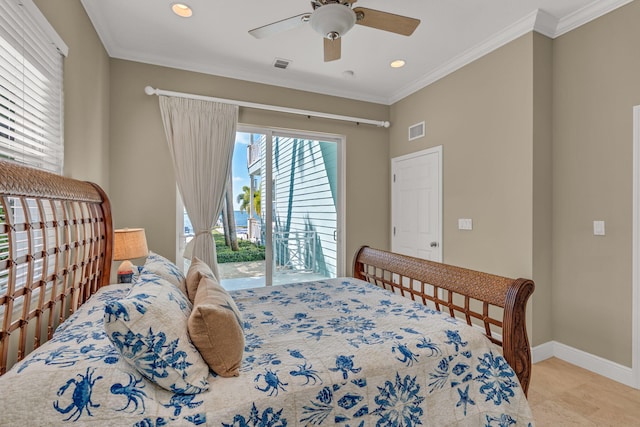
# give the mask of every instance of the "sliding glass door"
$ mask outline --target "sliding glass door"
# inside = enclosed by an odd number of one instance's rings
[[[273,283],[280,283],[329,277],[336,277],[338,256],[338,143],[330,141],[323,141],[316,138],[307,138],[292,134],[280,134],[274,133],[272,137],[272,186],[271,209],[272,215]]]
[[[238,126],[230,184],[232,189],[226,203],[233,208],[224,208],[213,233],[217,243],[219,268],[223,286],[229,289],[254,287],[335,277],[344,274],[341,235],[344,203],[341,198],[343,191],[342,175],[343,139],[332,135],[283,132],[266,129]],[[179,241],[182,247],[190,237],[188,216],[179,214]]]

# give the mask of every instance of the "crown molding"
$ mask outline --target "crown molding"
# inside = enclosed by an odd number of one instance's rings
[[[595,1],[573,13],[561,19],[558,24],[553,38],[558,37],[593,20],[594,20],[608,13],[633,1],[634,0],[595,0]]]
[[[99,13],[87,13],[106,51],[110,58],[119,59],[188,71],[208,74],[223,77],[298,90],[361,101],[387,105],[388,98],[355,91],[332,89],[325,85],[309,83],[304,83],[286,77],[280,78],[267,77],[260,73],[253,72],[246,69],[234,69],[213,65],[209,62],[205,63],[177,61],[170,58],[132,51],[120,45],[111,37],[106,24]],[[94,2],[87,0],[80,1],[87,12],[91,10]],[[91,19],[92,15],[97,19]]]
[[[536,10],[475,46],[452,59],[421,78],[406,86],[389,99],[389,104],[392,104],[406,97],[431,84],[467,65],[527,33],[533,30],[540,10]]]
[[[246,70],[242,71],[213,67],[209,64],[197,64],[174,63],[168,58],[147,57],[141,58],[138,52],[128,52],[126,48],[119,47],[111,37],[102,19],[96,18],[99,14],[87,13],[109,57],[217,75],[250,81],[345,98],[388,105],[393,104],[467,65],[529,32],[534,31],[553,39],[581,26],[633,1],[634,0],[595,0],[587,6],[559,20],[547,12],[539,9],[525,16],[518,21],[410,83],[388,97],[377,96],[354,91],[329,90],[326,86],[310,83],[294,83],[292,79],[274,79]],[[80,1],[87,12],[92,6],[93,2],[86,0]]]
[[[552,15],[543,10],[539,9],[494,35],[403,88],[388,99],[388,105],[395,103],[478,59],[529,32],[534,31],[553,39],[558,37],[593,20],[633,1],[634,0],[596,0],[585,7],[559,20]]]
[[[550,38],[555,38],[555,35],[559,20],[554,16],[541,9],[538,8],[536,18],[534,23],[533,30],[537,32]]]
[[[243,80],[249,82],[275,86],[295,90],[299,90],[324,95],[379,104],[388,105],[386,98],[356,91],[341,90],[318,84],[303,83],[295,79],[266,77],[258,73],[244,69],[220,67],[209,63],[186,62],[182,60],[175,60],[161,56],[151,55],[142,55],[138,52],[130,52],[125,49],[115,48],[110,56],[111,58],[152,65],[206,74],[238,80]]]
[[[109,57],[114,57],[113,52],[112,46],[116,45],[115,41],[109,36],[110,34],[106,25],[104,22],[104,19],[100,19],[101,15],[94,10],[92,6],[93,2],[86,0],[81,0],[81,3],[98,36],[101,41],[103,46]],[[93,13],[89,13],[90,10]],[[96,16],[96,19],[92,18]]]

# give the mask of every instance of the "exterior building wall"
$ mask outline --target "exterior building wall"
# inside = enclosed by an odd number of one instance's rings
[[[337,259],[335,235],[337,231],[337,198],[334,190],[337,173],[337,144],[297,138],[283,137],[275,137],[273,143],[273,208],[275,228],[274,233],[274,252],[277,266],[283,270],[292,269],[303,269],[333,277],[337,275]]]

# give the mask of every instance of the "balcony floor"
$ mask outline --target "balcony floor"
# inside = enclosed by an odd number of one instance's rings
[[[218,265],[219,270],[222,278],[221,283],[225,289],[230,290],[245,289],[259,287],[263,287],[265,282],[265,261],[253,261],[251,262],[223,263]],[[311,272],[288,272],[275,272],[273,279],[273,285],[278,285],[299,282],[327,279],[327,276]]]

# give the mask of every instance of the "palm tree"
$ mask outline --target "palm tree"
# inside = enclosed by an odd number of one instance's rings
[[[230,173],[228,177],[227,188],[225,199],[225,205],[224,207],[226,214],[227,227],[225,229],[225,233],[228,228],[228,234],[227,236],[229,240],[230,246],[233,251],[238,251],[239,247],[237,237],[236,225],[234,212],[232,190],[232,178]],[[223,215],[223,221],[225,218]]]
[[[250,189],[247,185],[242,187],[243,193],[238,195],[237,194],[236,201],[241,204],[240,205],[239,207],[240,211],[244,211],[248,214],[250,214],[250,206],[249,202],[250,196]]]
[[[229,222],[227,216],[226,200],[226,196],[225,194],[225,199],[223,202],[223,207],[221,211],[222,220],[223,228],[223,232],[225,240],[225,244],[227,247],[231,247],[231,243],[229,229]]]
[[[261,189],[258,189],[254,194],[254,201],[253,199],[254,205],[254,210],[259,217],[261,217]]]
[[[247,186],[243,186],[243,193],[238,195],[236,199],[239,204],[240,202],[240,211],[244,211],[248,214],[251,214],[250,203],[250,197],[251,189]],[[253,210],[260,218],[261,214],[261,192],[259,188],[253,195]]]

